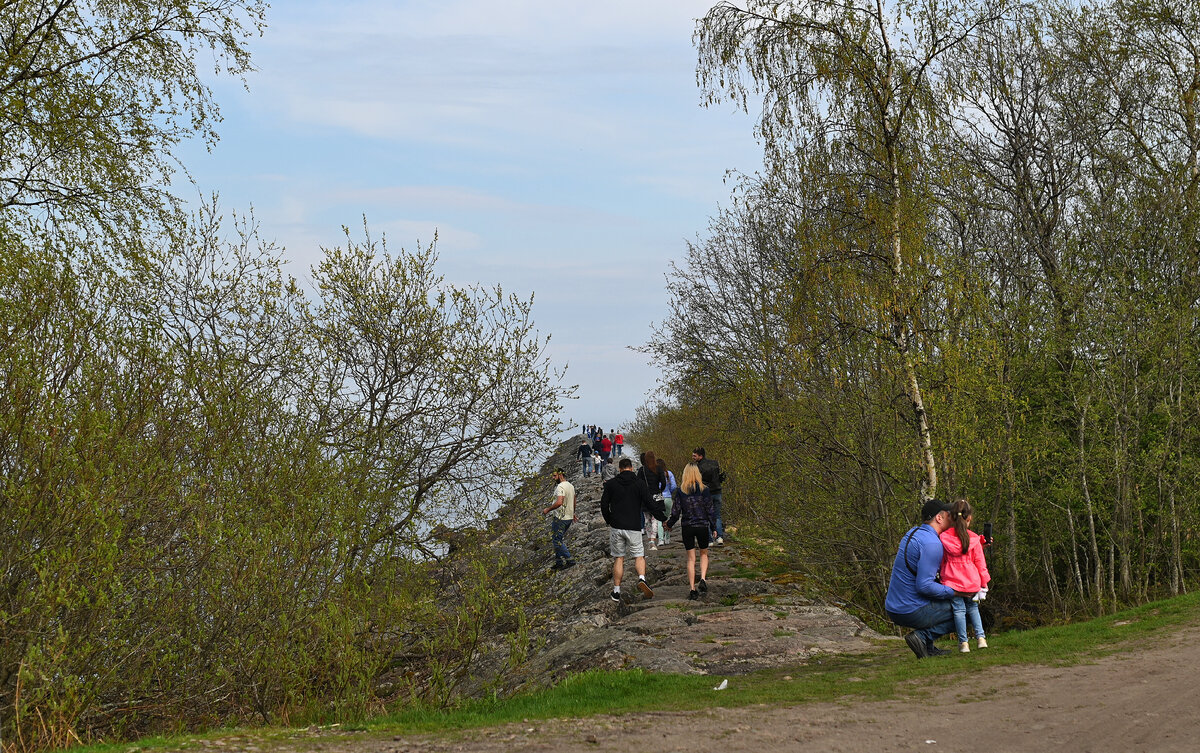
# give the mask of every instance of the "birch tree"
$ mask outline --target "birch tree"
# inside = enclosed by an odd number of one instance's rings
[[[923,213],[927,211],[918,176],[922,169],[921,137],[935,122],[940,57],[967,38],[988,15],[969,7],[928,2],[899,2],[888,8],[883,0],[795,0],[788,2],[749,0],[743,8],[726,1],[716,5],[698,25],[699,81],[711,104],[728,98],[746,108],[753,97],[762,97],[763,107],[757,130],[765,146],[768,170],[783,169],[791,154],[814,142],[827,141],[851,155],[856,171],[837,176],[853,210],[863,219],[863,234],[846,253],[873,256],[886,264],[876,300],[885,316],[876,335],[890,343],[903,374],[921,461],[920,498],[936,496],[938,477],[931,423],[922,391],[915,330],[920,319],[921,278],[928,273]]]

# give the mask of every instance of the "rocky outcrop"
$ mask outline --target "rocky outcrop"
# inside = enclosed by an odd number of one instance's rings
[[[709,591],[698,601],[689,601],[685,551],[677,534],[672,542],[647,553],[647,579],[655,594],[648,600],[633,586],[636,582],[632,561],[628,562],[621,603],[610,600],[612,565],[608,552],[608,530],[598,509],[602,486],[596,474],[584,479],[575,451],[579,440],[570,440],[548,459],[541,473],[490,523],[489,530],[497,535],[491,546],[505,547],[529,569],[531,577],[544,579],[542,646],[514,672],[509,665],[499,685],[506,690],[545,684],[567,675],[594,668],[618,669],[641,668],[650,672],[736,674],[769,667],[802,663],[817,656],[870,650],[883,637],[840,608],[788,584],[744,576],[747,571],[737,567],[742,556],[740,546],[734,541],[710,550]],[[555,466],[564,468],[576,489],[577,522],[565,538],[577,566],[561,571],[550,570],[554,561],[548,520],[539,513],[551,500],[554,485],[548,474]],[[487,664],[494,661],[498,672],[504,658],[497,653],[473,668],[481,678],[489,673]]]

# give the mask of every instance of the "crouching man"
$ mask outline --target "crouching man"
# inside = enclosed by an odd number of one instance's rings
[[[914,629],[904,639],[918,659],[949,653],[934,646],[936,638],[955,631],[951,599],[956,595],[956,591],[936,581],[944,550],[939,535],[951,526],[949,506],[938,500],[929,500],[923,505],[921,513],[922,523],[909,530],[902,538],[893,566],[885,602],[885,609],[893,624]]]

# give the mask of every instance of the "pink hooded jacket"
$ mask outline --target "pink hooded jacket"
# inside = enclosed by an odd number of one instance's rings
[[[968,529],[969,545],[967,553],[963,555],[961,542],[953,527],[940,534],[944,550],[940,573],[941,583],[959,592],[973,594],[989,583],[990,578],[982,548],[982,536]]]

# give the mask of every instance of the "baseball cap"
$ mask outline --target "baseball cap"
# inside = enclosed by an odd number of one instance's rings
[[[940,512],[948,512],[952,509],[950,505],[942,501],[935,499],[930,499],[925,502],[921,509],[921,518],[922,522],[930,520]]]

